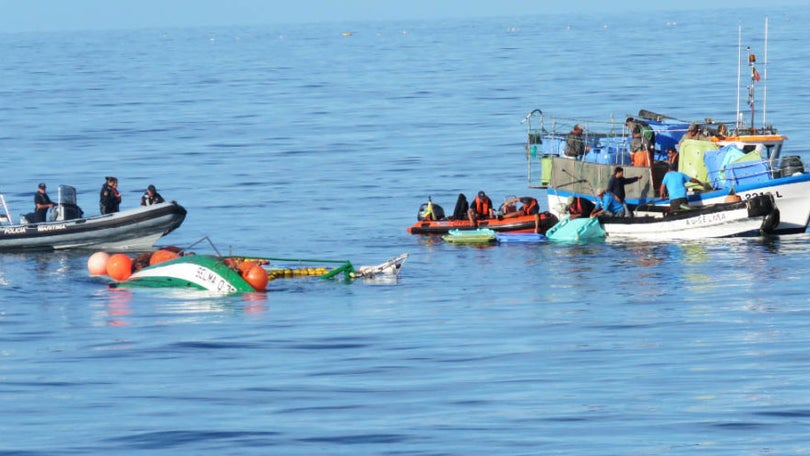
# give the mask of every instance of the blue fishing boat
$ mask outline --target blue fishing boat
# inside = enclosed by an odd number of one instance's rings
[[[689,189],[688,199],[690,207],[723,203],[729,195],[737,195],[746,200],[765,194],[772,194],[780,214],[779,222],[773,232],[777,234],[804,233],[810,222],[810,178],[799,155],[783,155],[783,145],[788,138],[771,125],[764,125],[764,108],[762,126],[754,126],[754,89],[761,79],[755,67],[756,57],[749,52],[747,61],[751,71],[751,82],[747,89],[752,121],[747,125],[739,108],[736,121],[724,122],[709,119],[685,120],[642,109],[637,115],[610,119],[605,122],[578,118],[548,116],[539,109],[532,110],[523,120],[528,126],[528,138],[525,147],[530,188],[546,188],[549,212],[560,218],[565,217],[568,197],[577,196],[595,201],[596,190],[605,188],[616,167],[622,166],[626,177],[640,176],[639,180],[626,186],[626,202],[631,209],[650,204],[666,206],[670,203],[657,194],[662,180],[674,158],[667,156],[667,150],[674,146],[677,152],[677,170],[708,184],[708,188],[696,186]],[[629,124],[643,125],[652,132],[652,160],[643,166],[637,166],[642,160],[635,160],[631,150],[634,138],[626,117],[633,119]],[[574,124],[584,125],[581,139],[587,152],[580,157],[570,158],[564,154],[568,132]],[[688,130],[690,139],[684,138]]]

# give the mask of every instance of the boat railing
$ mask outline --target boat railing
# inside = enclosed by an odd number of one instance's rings
[[[729,188],[735,188],[746,185],[765,183],[771,180],[775,177],[781,177],[781,171],[772,169],[770,160],[765,159],[731,163],[719,169],[707,169],[710,182],[713,188],[718,189]]]
[[[0,213],[0,225],[5,224],[13,225],[13,221],[5,199],[4,195],[0,194],[0,207],[2,207],[2,213]]]

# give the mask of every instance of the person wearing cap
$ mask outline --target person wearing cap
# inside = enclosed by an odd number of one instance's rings
[[[107,176],[105,182],[102,187],[100,193],[100,211],[102,215],[111,213],[118,212],[121,201],[121,196],[117,189],[118,181],[117,177]]]
[[[157,192],[154,185],[150,184],[147,188],[143,196],[142,195],[140,206],[148,206],[165,202],[164,198]]]
[[[635,166],[652,166],[653,156],[655,148],[655,135],[654,131],[647,122],[627,116],[625,124],[631,136],[631,140],[630,151],[633,158],[633,162]],[[646,154],[638,154],[638,152],[646,152]]]
[[[603,215],[614,217],[625,217],[625,208],[624,206],[613,193],[604,189],[597,190],[596,196],[598,198],[595,209],[591,212],[591,217],[596,217]]]
[[[563,153],[564,157],[574,159],[581,160],[584,155],[591,147],[586,146],[582,136],[584,129],[580,124],[576,124],[566,138],[566,145]]]
[[[49,208],[53,208],[55,204],[50,199],[46,191],[46,183],[39,183],[37,191],[34,196],[35,208],[35,212],[34,210],[36,220],[31,220],[31,222],[42,222],[46,221],[47,212]]]
[[[479,191],[476,197],[470,205],[468,212],[468,216],[471,223],[474,227],[478,225],[478,220],[493,218],[495,216],[491,199],[486,195],[484,191]]]
[[[678,145],[679,150],[684,140],[708,140],[708,137],[701,132],[699,126],[693,122],[688,128],[685,134],[680,138]]]
[[[688,208],[687,189],[685,184],[691,182],[704,186],[705,184],[700,181],[681,172],[678,172],[673,164],[669,164],[669,170],[663,177],[659,190],[659,197],[664,198],[669,197],[670,201],[670,212],[680,211],[684,205]]]

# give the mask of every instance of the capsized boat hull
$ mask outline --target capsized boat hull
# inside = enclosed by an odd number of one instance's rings
[[[71,249],[93,249],[111,251],[145,251],[151,249],[157,240],[179,227],[185,219],[186,209],[173,201],[102,215],[68,220],[17,225],[5,225],[0,228],[0,252],[23,251],[41,251]]]
[[[119,288],[162,288],[166,287],[179,288],[190,288],[209,291],[224,294],[254,292],[256,291],[225,258],[208,255],[187,255],[168,261],[149,266],[133,273],[127,280],[113,284]]]
[[[585,242],[599,242],[604,241],[606,237],[606,233],[598,219],[586,217],[572,219],[569,217],[564,217],[546,232],[546,236],[549,241],[560,242],[572,242],[576,243]]]
[[[402,266],[409,256],[406,252],[379,264],[354,268],[351,262],[344,260],[325,260],[278,258],[269,258],[203,255],[190,254],[154,264],[132,273],[127,279],[110,285],[117,288],[188,288],[213,292],[217,294],[249,293],[259,291],[266,291],[266,285],[270,279],[316,276],[326,280],[343,276],[347,282],[356,279],[372,282],[377,279],[385,279],[389,282],[395,281]],[[261,280],[250,272],[251,268],[257,269],[258,273],[265,275]],[[315,268],[304,265],[317,264],[331,266]],[[296,265],[300,269],[292,269],[281,265]]]

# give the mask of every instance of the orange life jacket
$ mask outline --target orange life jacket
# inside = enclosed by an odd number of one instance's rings
[[[537,207],[538,204],[536,199],[532,198],[529,204],[523,204],[521,211],[523,215],[531,215],[531,212],[534,207]]]
[[[491,208],[490,205],[490,201],[488,197],[483,200],[477,196],[473,202],[473,206],[476,214],[487,217]]]

